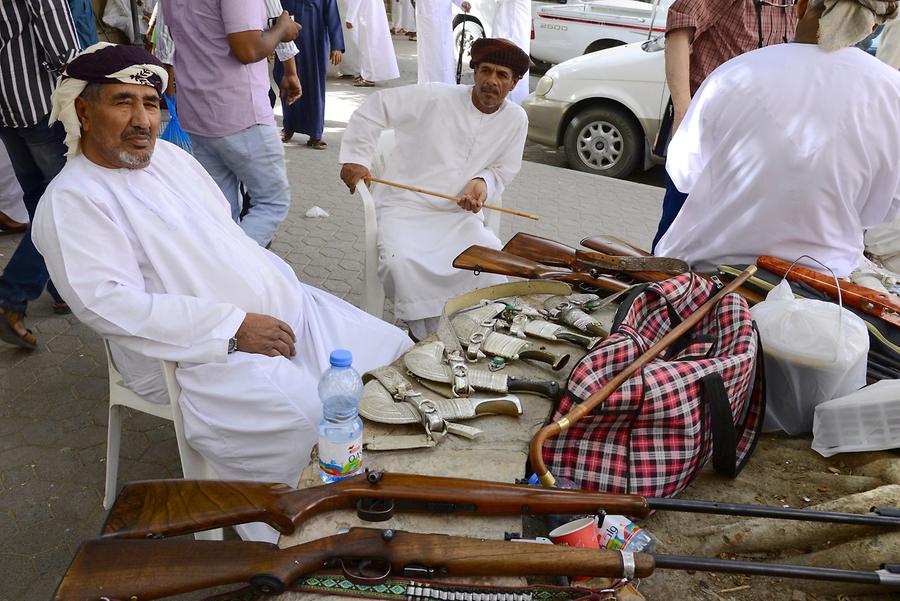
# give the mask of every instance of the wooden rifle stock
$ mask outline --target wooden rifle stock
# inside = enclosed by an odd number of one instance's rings
[[[614,236],[607,235],[584,238],[580,243],[587,248],[600,252],[614,254],[620,254],[624,256],[647,257],[653,256],[648,252],[632,245]],[[752,305],[764,301],[764,295],[740,286],[735,292],[739,294],[746,299],[748,303]],[[645,282],[659,281],[673,277],[664,273],[645,272],[640,274],[634,273],[629,274],[636,279]]]
[[[651,257],[651,253],[645,251],[622,240],[614,236],[603,235],[585,238],[581,241],[581,245],[598,252],[622,256],[645,257]],[[671,274],[660,272],[647,271],[628,273],[633,279],[643,282],[656,282],[665,280],[671,278]]]
[[[586,238],[581,241],[581,245],[593,250],[604,253],[625,256],[641,256],[645,257],[652,256],[650,253],[619,238],[609,235],[600,235]]]
[[[791,263],[775,257],[767,256],[760,256],[756,262],[757,266],[793,281],[801,282],[829,296],[837,302],[839,285],[841,298],[844,303],[866,313],[879,318],[895,326],[900,326],[900,300],[896,296],[861,286],[847,280],[839,279],[836,284],[834,279],[829,275],[821,273],[815,270],[797,265],[791,267]]]
[[[630,255],[625,256],[594,252],[578,249],[550,239],[519,232],[503,247],[502,251],[551,266],[563,267],[576,271],[591,273],[622,274],[630,277],[635,272],[640,273],[655,266],[658,271],[670,274],[679,274],[688,270],[686,263],[680,260],[653,256],[641,257]]]
[[[104,537],[131,538],[153,538],[174,536],[256,521],[265,522],[283,534],[289,534],[310,517],[332,510],[357,508],[361,518],[378,521],[389,519],[395,509],[417,512],[469,513],[483,515],[510,515],[587,514],[601,510],[640,518],[648,516],[651,510],[644,498],[639,496],[564,490],[549,490],[538,487],[493,482],[386,472],[369,472],[330,484],[302,489],[293,489],[281,484],[203,480],[153,480],[126,484],[111,510],[103,529]]]
[[[395,511],[485,515],[537,515],[560,514],[583,515],[601,511],[640,519],[657,510],[775,518],[900,528],[900,517],[875,514],[850,514],[697,500],[646,498],[637,495],[598,493],[568,489],[553,489],[497,482],[373,471],[334,483],[303,489],[292,489],[284,485],[253,482],[200,480],[153,480],[126,484],[111,510],[103,531],[104,537],[147,539],[175,536],[256,521],[265,522],[285,534],[290,534],[308,518],[331,510],[356,508],[362,520],[379,521],[389,519]]]
[[[583,285],[603,290],[609,292],[618,292],[629,288],[628,284],[610,277],[600,275],[594,276],[579,272],[554,270],[531,260],[497,250],[477,245],[472,245],[453,260],[453,267],[479,272],[485,272],[518,277],[525,279],[557,280],[576,285]]]
[[[99,539],[86,542],[81,546],[56,592],[54,601],[96,601],[101,598],[150,600],[235,583],[249,583],[259,594],[278,595],[299,577],[333,566],[343,569],[349,578],[369,584],[383,582],[389,575],[413,577],[499,576],[561,576],[574,573],[595,576],[620,577],[626,568],[619,552],[561,546],[485,540],[435,534],[424,534],[353,527],[347,532],[283,549],[268,543],[232,541],[152,540],[143,541]],[[647,577],[655,570],[653,555],[635,554],[635,577]]]
[[[900,575],[886,570],[873,572],[668,555],[655,555],[522,542],[495,541],[434,534],[418,534],[400,531],[354,528],[347,532],[283,549],[268,543],[233,541],[152,540],[141,541],[98,539],[81,545],[54,595],[55,601],[96,601],[100,599],[135,599],[146,601],[233,583],[249,583],[258,594],[278,595],[300,577],[333,566],[342,569],[350,580],[364,584],[379,584],[391,576],[419,579],[472,576],[559,576],[577,574],[592,576],[642,578],[650,576],[656,568],[750,574],[881,585],[900,589]]]

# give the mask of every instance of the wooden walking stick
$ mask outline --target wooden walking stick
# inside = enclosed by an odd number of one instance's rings
[[[542,455],[542,448],[547,439],[556,436],[573,425],[603,402],[641,368],[655,358],[670,345],[691,329],[721,301],[724,296],[735,291],[757,270],[756,266],[751,265],[714,296],[706,302],[620,373],[557,421],[551,423],[539,430],[530,443],[530,458],[532,466],[544,487],[552,487],[556,481],[544,463]]]
[[[363,179],[368,182],[373,182],[395,187],[419,193],[446,199],[455,202],[459,201],[458,197],[398,183],[368,176]],[[501,212],[535,220],[539,220],[538,216],[488,204],[484,204],[482,208]]]

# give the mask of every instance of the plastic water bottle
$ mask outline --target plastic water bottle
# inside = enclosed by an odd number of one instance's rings
[[[618,515],[606,515],[600,530],[600,547],[613,550],[621,550],[627,552],[652,552],[655,547],[655,541],[649,533],[624,516]]]
[[[330,355],[330,368],[323,373],[318,385],[318,393],[323,405],[323,417],[319,425],[319,437],[318,448],[320,476],[323,482],[330,483],[359,473],[362,469],[362,437],[363,425],[358,413],[358,405],[363,393],[363,386],[360,376],[352,367],[352,353],[344,349],[336,349]]]

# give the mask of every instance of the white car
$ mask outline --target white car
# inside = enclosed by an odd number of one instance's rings
[[[626,177],[638,168],[649,168],[655,161],[650,151],[670,96],[665,77],[664,36],[660,35],[652,40],[629,44],[574,58],[551,68],[539,81],[534,92],[525,99],[523,106],[529,118],[528,139],[553,148],[564,147],[569,166],[586,172],[620,178]]]
[[[530,54],[536,64],[557,64],[580,55],[634,42],[646,41],[654,35],[664,33],[665,29],[667,10],[674,0],[660,0],[656,2],[632,0],[595,0],[583,4],[547,5],[535,10],[532,24],[533,32]]]

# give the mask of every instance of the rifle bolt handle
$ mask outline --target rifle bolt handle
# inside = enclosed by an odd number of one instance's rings
[[[395,532],[391,529],[387,529],[382,532],[382,537],[384,541],[389,541],[393,539],[395,535]]]

